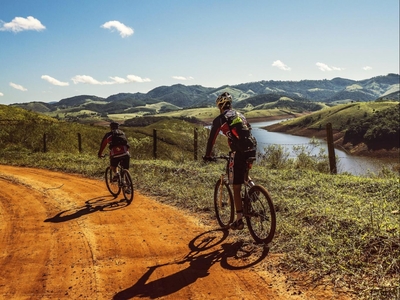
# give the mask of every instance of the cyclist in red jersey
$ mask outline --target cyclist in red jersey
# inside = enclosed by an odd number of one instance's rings
[[[111,131],[106,133],[101,141],[100,148],[98,152],[98,157],[101,158],[103,152],[107,145],[109,145],[110,155],[110,166],[114,174],[113,181],[118,181],[118,175],[116,171],[118,164],[121,160],[121,165],[124,169],[129,170],[130,159],[129,146],[124,132],[119,129],[119,123],[115,122],[111,122],[110,127]]]
[[[233,180],[232,180],[234,195],[234,200],[236,211],[236,220],[230,224],[230,228],[236,230],[242,230],[244,227],[243,218],[243,212],[241,196],[241,187],[244,182],[244,176],[246,169],[246,162],[247,158],[256,156],[256,140],[251,134],[251,127],[243,114],[232,109],[232,96],[228,93],[224,91],[216,100],[216,104],[220,111],[220,115],[213,120],[211,129],[207,144],[206,153],[203,158],[206,162],[212,159],[212,150],[217,137],[220,132],[227,136],[229,145],[231,150],[230,157],[233,157]]]

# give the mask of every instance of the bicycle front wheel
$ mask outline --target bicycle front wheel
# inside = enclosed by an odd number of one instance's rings
[[[123,170],[122,173],[122,190],[124,197],[128,203],[128,204],[132,202],[134,196],[134,192],[132,179],[130,174],[129,171],[125,170]]]
[[[267,190],[263,186],[256,185],[251,188],[248,193],[249,198],[248,207],[248,213],[246,219],[248,226],[249,231],[254,240],[258,243],[267,243],[271,242],[274,236],[276,227],[276,215],[272,200]]]
[[[224,180],[219,179],[216,183],[214,191],[214,206],[217,220],[220,226],[224,228],[229,226],[229,224],[233,222],[234,216],[234,204],[232,192],[228,184]]]
[[[113,173],[111,168],[109,167],[107,167],[105,171],[105,179],[106,185],[110,193],[115,197],[117,197],[119,194],[121,190],[121,189],[118,182],[113,182]]]

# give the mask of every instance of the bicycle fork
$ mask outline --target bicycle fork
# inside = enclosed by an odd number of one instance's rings
[[[242,193],[242,199],[243,215],[246,216],[251,217],[253,213],[252,209],[251,200],[249,195],[249,191],[255,184],[251,178],[249,177],[247,177],[247,181],[246,179],[244,185],[244,190]]]

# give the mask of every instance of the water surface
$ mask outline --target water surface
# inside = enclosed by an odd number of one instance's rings
[[[297,136],[279,132],[270,132],[261,128],[283,121],[281,120],[276,120],[272,121],[251,123],[253,129],[252,132],[256,138],[258,143],[258,151],[263,153],[265,148],[271,145],[282,145],[289,154],[290,159],[297,157],[295,151],[293,151],[293,147],[300,146],[308,147],[307,149],[311,150],[312,155],[317,155],[322,147],[327,155],[328,151],[327,144],[325,140],[318,139],[321,148],[313,149],[309,148],[311,139],[307,137]],[[337,166],[338,173],[348,172],[354,175],[365,175],[371,172],[378,173],[384,164],[383,162],[377,159],[349,155],[345,152],[335,148],[335,155],[338,157]]]

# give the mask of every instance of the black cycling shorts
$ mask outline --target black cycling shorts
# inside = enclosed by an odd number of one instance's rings
[[[233,177],[233,184],[243,184],[244,182],[244,176],[246,171],[247,165],[247,159],[251,157],[255,157],[256,155],[256,151],[241,152],[237,151],[235,153],[233,171],[234,172]]]
[[[129,168],[130,159],[130,155],[123,155],[125,156],[117,157],[111,157],[110,160],[110,165],[113,167],[117,167],[119,162],[121,161],[121,165],[123,168],[128,170]]]

